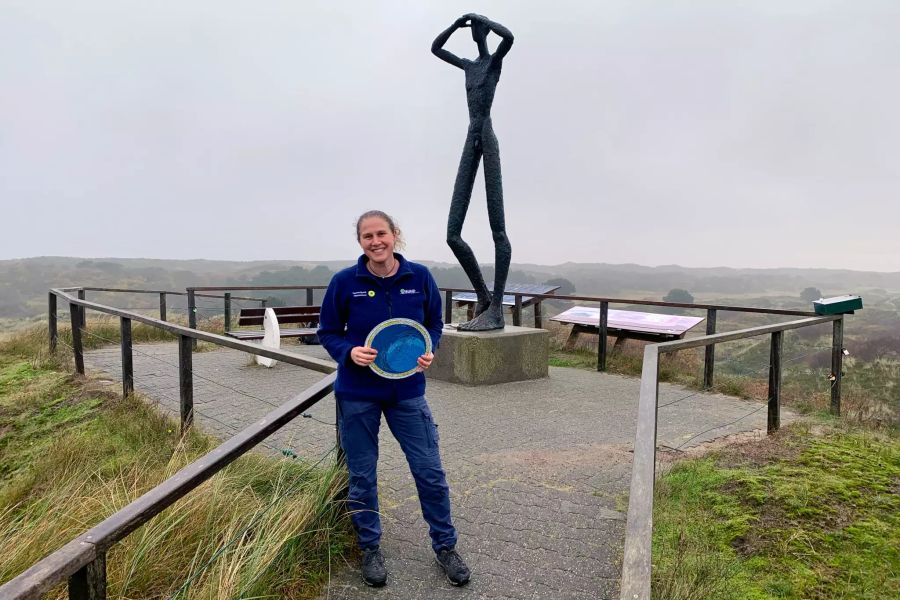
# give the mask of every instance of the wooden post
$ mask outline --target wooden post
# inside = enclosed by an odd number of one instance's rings
[[[192,371],[192,343],[193,339],[185,335],[179,335],[179,378],[180,400],[181,434],[184,434],[188,427],[192,424],[193,418],[193,394]]]
[[[833,322],[832,364],[831,398],[830,413],[836,416],[840,416],[841,412],[841,390],[842,374],[843,352],[843,325],[844,319],[843,315],[838,319]]]
[[[57,348],[58,339],[57,320],[57,296],[51,292],[48,295],[48,323],[49,349],[51,353],[55,353]]]
[[[782,357],[783,335],[782,331],[772,332],[771,339],[768,393],[768,406],[767,433],[772,434],[780,428],[780,397],[782,378]]]
[[[85,374],[82,344],[81,330],[83,321],[82,307],[74,304],[70,304],[70,319],[72,331],[72,343],[76,372],[81,375]]]
[[[313,288],[307,288],[306,291],[306,306],[312,306],[314,302],[313,292]]]
[[[609,302],[603,301],[600,308],[599,319],[598,344],[598,356],[597,371],[607,371],[607,365],[608,317],[608,312]]]
[[[80,313],[81,317],[80,326],[85,329],[86,326],[86,312],[84,307],[80,307]],[[77,295],[78,299],[82,300],[86,300],[86,293],[83,289],[77,291]]]
[[[714,379],[715,345],[711,344],[705,347],[703,385],[704,388],[708,389],[712,388]],[[706,323],[706,335],[711,335],[716,333],[716,321],[717,313],[716,309],[708,309]]]
[[[68,578],[68,595],[70,600],[106,600],[106,553],[101,553],[96,558]]]
[[[132,349],[132,323],[130,318],[120,317],[121,345],[121,361],[122,369],[123,397],[127,397],[134,392],[133,362]]]
[[[347,470],[346,456],[341,444],[340,428],[341,420],[341,413],[340,406],[336,398],[335,401],[335,409],[336,425],[335,429],[336,437],[336,462],[339,467]],[[349,496],[349,479],[342,488],[337,493],[337,498],[346,502]]]
[[[340,465],[345,465],[346,457],[342,447],[340,430],[341,420],[341,411],[339,402],[335,398],[335,416],[336,420],[335,431],[335,436],[337,452],[337,460]]]
[[[159,294],[159,308],[160,320],[165,321],[167,320],[167,300],[165,291]]]
[[[448,290],[449,291],[445,291],[445,308],[444,323],[449,325],[452,321],[452,292]]]
[[[197,329],[197,314],[196,298],[194,290],[189,288],[187,292],[188,296],[188,313],[189,327],[192,329]],[[196,348],[196,339],[189,338],[191,341],[190,345],[192,349]]]
[[[522,304],[522,297],[519,293],[514,295],[515,303],[513,313],[513,326],[521,326]]]
[[[231,330],[231,292],[224,292],[224,330],[227,332]]]
[[[621,584],[619,599],[624,600],[651,600],[653,510],[658,416],[658,377],[659,359],[658,348],[654,343],[644,347],[644,352],[637,417],[637,428],[635,437],[631,481],[626,522],[626,533],[623,551]]]
[[[542,328],[542,317],[541,300],[537,300],[533,306],[534,308],[534,326],[538,329]]]

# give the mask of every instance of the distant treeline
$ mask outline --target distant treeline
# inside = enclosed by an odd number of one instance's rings
[[[0,317],[9,318],[33,317],[45,313],[47,290],[51,287],[80,286],[156,289],[182,291],[189,286],[319,285],[327,284],[335,271],[353,264],[353,260],[316,262],[284,261],[231,262],[227,261],[41,257],[26,259],[0,261]],[[803,289],[814,286],[827,296],[879,288],[881,293],[892,295],[887,290],[897,290],[896,302],[900,303],[900,273],[882,273],[811,269],[693,269],[674,266],[652,268],[635,265],[619,265],[568,263],[554,266],[534,265],[513,265],[508,281],[518,283],[540,283],[552,280],[562,286],[561,293],[577,293],[613,296],[638,290],[661,297],[674,288],[686,289],[693,294],[720,294],[724,296],[776,292],[798,297]],[[448,287],[469,287],[469,281],[458,265],[427,262],[440,286]],[[272,300],[293,300],[290,294],[271,293]],[[485,265],[484,274],[489,282],[493,277],[493,268]]]

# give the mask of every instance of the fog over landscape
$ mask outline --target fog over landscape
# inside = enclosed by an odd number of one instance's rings
[[[507,221],[514,263],[559,264],[567,261],[740,268],[811,267],[899,272],[900,107],[900,2],[886,1],[696,2],[687,3],[486,1],[471,3],[333,2],[160,2],[7,0],[0,9],[0,260],[34,256],[129,257],[235,260],[340,261],[357,255],[352,226],[358,213],[379,207],[399,218],[413,259],[454,262],[444,239],[449,200],[468,122],[462,73],[430,54],[432,39],[461,14],[475,10],[505,24],[516,36],[497,91],[492,117],[501,148]],[[464,234],[485,264],[494,261],[480,173]],[[467,29],[450,39],[449,50],[470,58],[476,52]]]

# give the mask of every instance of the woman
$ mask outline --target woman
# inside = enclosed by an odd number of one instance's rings
[[[377,483],[378,434],[382,413],[405,454],[416,484],[423,516],[427,522],[436,559],[453,585],[463,585],[469,581],[470,571],[455,550],[458,535],[451,521],[449,491],[439,454],[437,429],[424,395],[425,383],[424,371],[432,363],[433,353],[420,356],[416,373],[408,378],[397,380],[381,378],[369,368],[378,352],[365,346],[366,336],[377,324],[390,318],[409,318],[421,323],[430,333],[433,349],[438,347],[442,329],[440,292],[430,272],[422,265],[408,261],[393,250],[402,248],[401,233],[390,216],[380,211],[368,211],[357,219],[357,240],[363,251],[356,265],[340,271],[331,280],[322,303],[318,335],[323,345],[339,366],[334,392],[338,403],[340,437],[350,476],[349,500],[352,520],[363,554],[362,575],[366,584],[377,587],[386,584],[386,572],[380,547],[381,527],[378,509]]]

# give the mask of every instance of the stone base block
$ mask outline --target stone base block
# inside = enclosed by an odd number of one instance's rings
[[[482,332],[464,332],[445,326],[439,349],[431,366],[426,373],[429,378],[468,385],[486,385],[542,378],[548,376],[549,332],[542,329],[508,326],[501,330]]]

